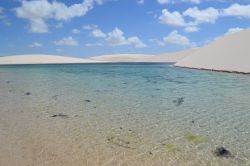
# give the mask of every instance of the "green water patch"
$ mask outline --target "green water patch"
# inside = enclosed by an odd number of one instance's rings
[[[204,143],[208,141],[209,140],[205,137],[199,135],[195,135],[195,134],[188,132],[190,133],[186,133],[184,137],[186,140],[192,143],[197,144]]]
[[[249,159],[246,163],[246,166],[250,166],[250,161]]]
[[[177,145],[173,143],[167,143],[169,144],[165,144],[166,149],[172,151],[177,150]]]

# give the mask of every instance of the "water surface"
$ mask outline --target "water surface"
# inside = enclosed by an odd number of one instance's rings
[[[46,159],[50,165],[59,163],[63,164],[88,165],[196,165],[246,165],[250,165],[250,75],[233,74],[177,68],[169,64],[118,63],[116,64],[50,65],[30,65],[0,66],[0,130],[15,140],[24,139],[24,141],[15,141],[20,150],[25,152],[24,157],[18,160],[23,160],[25,164],[43,165]],[[232,153],[232,158],[219,157],[214,154],[214,150],[222,145]],[[13,129],[17,130],[19,134],[8,132]],[[32,159],[27,159],[30,154],[34,155]],[[19,121],[15,123],[7,118]],[[24,134],[29,135],[26,139]],[[39,150],[40,145],[43,150]],[[48,155],[49,151],[52,155]]]

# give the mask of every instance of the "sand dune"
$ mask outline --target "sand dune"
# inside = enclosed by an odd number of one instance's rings
[[[0,57],[0,64],[61,64],[80,63],[95,63],[99,61],[93,61],[95,60],[76,58],[69,57],[50,55],[43,55],[39,54],[35,55],[36,54],[32,54],[30,55],[22,55],[8,56]]]
[[[107,55],[92,57],[89,59],[95,60],[109,62],[163,62],[174,63],[180,60],[197,51],[199,49],[189,49],[183,51],[172,53],[166,53],[158,55],[154,55],[136,54],[121,54]]]
[[[189,49],[182,51],[171,53],[166,53],[145,58],[145,61],[152,62],[164,62],[175,63],[183,59],[184,58],[185,58],[191,54],[195,53],[198,49],[199,48],[195,48],[193,49]]]
[[[111,55],[103,55],[89,58],[92,60],[102,61],[109,62],[145,62],[145,59],[152,57],[153,55],[136,54],[115,54]]]
[[[187,57],[177,62],[175,65],[180,67],[184,67],[202,69],[221,71],[231,72],[250,73],[250,50],[249,46],[250,40],[250,29],[229,35],[219,39],[211,44],[201,49]]]

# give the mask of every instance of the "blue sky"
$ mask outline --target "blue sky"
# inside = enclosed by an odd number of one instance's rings
[[[156,54],[164,52],[171,52],[185,49],[193,47],[201,47],[219,38],[250,27],[250,0],[145,0],[56,0],[0,0],[0,55],[27,54],[35,53],[65,55],[80,57],[86,57],[105,54],[124,53],[133,53]]]

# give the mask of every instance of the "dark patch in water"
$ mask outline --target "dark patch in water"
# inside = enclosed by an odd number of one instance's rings
[[[186,82],[174,80],[169,78],[166,78],[165,80],[172,83],[183,84]]]
[[[68,115],[59,113],[60,114],[55,114],[50,117],[55,117],[68,118]]]
[[[88,99],[87,100],[83,100],[88,103],[92,101]]]
[[[53,99],[57,100],[57,97],[60,95],[56,95],[52,96]]]
[[[214,152],[215,155],[219,157],[225,157],[226,158],[233,157],[230,151],[226,149],[223,147],[217,147],[215,151]]]
[[[183,84],[186,82],[175,80],[170,78],[159,76],[143,76],[145,77],[142,77],[146,79],[146,83],[159,83],[156,81],[166,81],[172,83]]]
[[[177,107],[183,104],[184,103],[184,99],[186,98],[182,97],[179,97],[181,98],[176,98],[178,99],[174,100],[173,101],[174,104],[175,102]]]
[[[95,92],[109,92],[113,90],[107,90],[103,89],[105,90],[95,90]]]
[[[110,136],[112,137],[108,137],[107,140],[108,142],[116,146],[117,146],[129,149],[134,149],[134,148],[130,146],[130,142],[126,140],[119,138],[120,137]]]
[[[26,92],[26,93],[24,94],[28,96],[32,94],[30,92]]]
[[[6,81],[7,85],[8,84],[12,82],[14,81]]]

